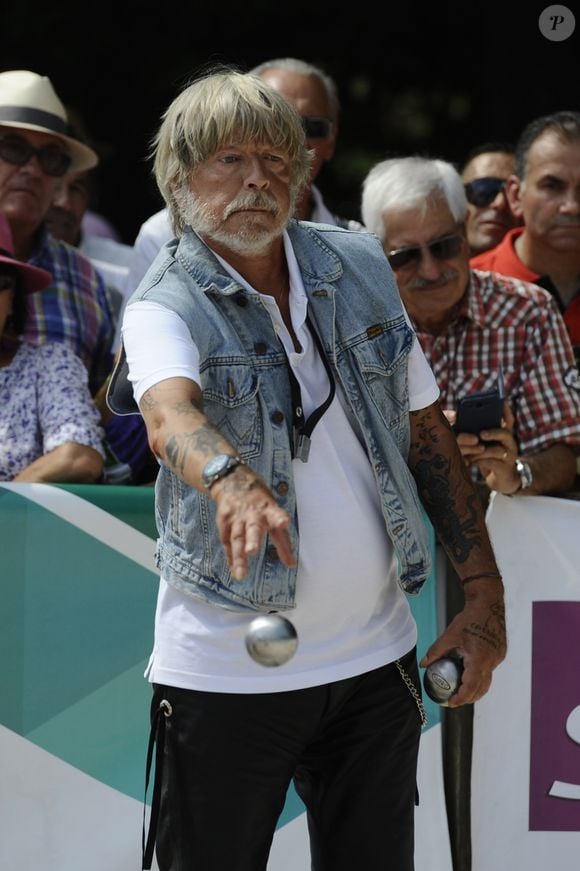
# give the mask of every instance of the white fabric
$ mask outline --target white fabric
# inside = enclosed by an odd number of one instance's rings
[[[99,415],[89,393],[87,371],[81,360],[63,343],[50,342],[37,347],[25,342],[21,344],[10,364],[0,368],[0,480],[9,481],[36,460],[66,443],[75,443],[93,448],[105,459],[102,443],[103,431],[99,424]]]
[[[508,651],[505,661],[495,670],[490,691],[474,706],[473,760],[471,785],[472,807],[472,871],[546,871],[566,871],[578,868],[580,849],[580,594],[580,501],[544,496],[504,496],[496,493],[487,514],[487,523],[496,557],[504,578]]]
[[[372,467],[344,412],[342,391],[338,384],[336,398],[314,430],[309,462],[292,461],[297,500],[300,540],[296,607],[289,615],[299,635],[298,651],[290,662],[271,671],[253,662],[245,651],[244,638],[253,614],[233,612],[200,602],[161,581],[156,616],[155,643],[146,675],[153,682],[193,689],[228,692],[271,692],[308,687],[349,677],[384,665],[408,651],[416,641],[416,626],[405,595],[398,586],[393,550],[384,526]],[[188,328],[178,326],[179,317],[160,306],[139,302],[127,307],[122,333],[137,400],[152,383],[177,374],[199,381],[195,349],[187,350]],[[288,235],[284,237],[290,272],[290,303],[292,323],[303,351],[296,353],[273,296],[262,296],[300,386],[306,417],[327,398],[329,387],[325,370],[304,323],[307,300]],[[425,407],[438,399],[438,388],[417,341],[413,343],[409,372],[410,409]],[[251,292],[255,292],[224,260],[224,267]]]
[[[171,227],[168,208],[164,208],[150,216],[141,226],[135,240],[127,280],[126,288],[128,297],[135,291],[163,244],[170,240],[174,235]]]

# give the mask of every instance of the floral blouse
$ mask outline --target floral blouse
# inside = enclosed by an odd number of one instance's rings
[[[35,460],[64,443],[73,442],[93,448],[104,458],[102,443],[103,432],[99,424],[99,414],[89,393],[87,372],[81,360],[63,344],[54,342],[38,346],[22,343],[9,366],[0,368],[0,480],[9,481]]]

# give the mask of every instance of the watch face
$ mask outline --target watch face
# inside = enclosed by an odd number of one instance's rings
[[[230,470],[236,467],[241,462],[239,458],[228,454],[220,454],[208,461],[202,472],[202,477],[204,485],[208,487],[217,480],[222,477]]]
[[[204,476],[210,478],[224,470],[228,467],[228,463],[232,458],[227,455],[218,455],[210,460],[206,465],[204,469]]]

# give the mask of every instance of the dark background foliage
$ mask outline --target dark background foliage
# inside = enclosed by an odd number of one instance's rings
[[[299,0],[287,5],[265,0],[175,3],[103,2],[94,4],[57,0],[51,4],[21,0],[5,1],[0,16],[3,39],[1,69],[29,69],[49,76],[65,105],[81,120],[100,157],[98,210],[113,220],[125,241],[132,242],[141,222],[161,205],[146,153],[164,110],[190,77],[210,63],[231,63],[244,70],[270,57],[294,55],[324,67],[336,79],[341,97],[342,117],[336,158],[318,180],[329,204],[344,216],[359,217],[360,184],[374,162],[395,155],[422,153],[460,163],[471,146],[492,139],[516,140],[523,126],[535,116],[561,109],[580,108],[577,71],[580,41],[580,4],[568,2],[578,21],[575,33],[564,42],[550,42],[539,32],[538,17],[548,3],[416,3],[338,4]]]

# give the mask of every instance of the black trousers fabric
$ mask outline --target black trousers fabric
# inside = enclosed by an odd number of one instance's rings
[[[307,810],[313,871],[413,871],[416,772],[421,723],[417,704],[394,663],[357,677],[309,689],[267,694],[227,694],[184,690],[155,685],[152,712],[166,698],[173,711],[167,719],[156,852],[160,871],[265,871],[276,825],[292,780]],[[399,660],[421,694],[415,649]]]

